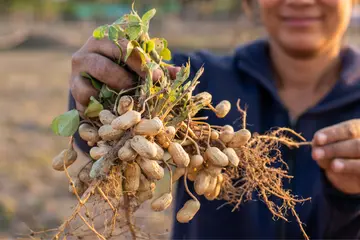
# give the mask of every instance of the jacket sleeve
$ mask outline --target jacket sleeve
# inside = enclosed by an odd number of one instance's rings
[[[360,195],[348,195],[336,189],[328,179],[323,170],[321,175],[322,185],[322,194],[320,194],[316,206],[317,211],[315,221],[313,232],[313,238],[328,239],[360,239]]]

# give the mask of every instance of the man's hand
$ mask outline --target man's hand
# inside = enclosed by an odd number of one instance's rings
[[[72,61],[72,70],[70,84],[71,92],[76,102],[76,107],[80,112],[84,111],[89,101],[91,96],[95,96],[99,93],[92,85],[90,81],[82,76],[82,73],[87,73],[92,77],[106,84],[111,88],[118,90],[129,88],[133,85],[134,74],[127,70],[129,69],[142,77],[145,77],[145,72],[141,70],[141,59],[135,50],[126,61],[127,69],[116,63],[122,55],[122,63],[126,53],[126,48],[128,41],[125,39],[120,39],[119,44],[122,50],[122,54],[117,46],[108,39],[97,40],[91,37],[80,50],[73,54]],[[172,78],[175,78],[176,74],[179,69],[178,67],[169,67],[168,69]],[[155,82],[161,75],[160,69],[153,72],[153,78]]]
[[[315,135],[313,141],[313,146],[312,157],[325,172],[328,178],[335,188],[347,194],[360,194],[360,119],[346,121],[320,130]]]

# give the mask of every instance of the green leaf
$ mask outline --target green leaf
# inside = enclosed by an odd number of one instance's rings
[[[154,17],[156,13],[156,9],[152,9],[148,11],[142,16],[142,20],[144,24],[148,24],[150,20]]]
[[[151,40],[150,40],[146,42],[146,52],[149,53],[155,48],[155,42]]]
[[[99,102],[92,96],[90,98],[90,102],[84,113],[85,115],[86,116],[91,118],[92,117],[98,117],[101,110],[102,112],[103,108],[103,105]]]
[[[191,82],[192,81],[188,81],[187,83],[183,85],[182,89],[183,91],[187,89],[189,86],[190,88]]]
[[[88,73],[84,72],[82,72],[81,75],[86,78],[90,80],[92,84],[93,87],[98,90],[101,90],[103,83],[91,77]]]
[[[147,63],[146,64],[146,65],[148,69],[147,76],[146,74],[145,84],[144,84],[146,87],[146,92],[151,90],[150,89],[153,87],[153,77],[152,79],[153,75],[152,74],[154,70],[158,68],[158,64],[157,64],[154,62],[149,62]]]
[[[108,32],[108,36],[109,40],[116,41],[119,39],[119,35],[118,30],[115,26],[110,26]]]
[[[171,56],[171,51],[167,48],[166,48],[162,50],[160,54],[160,55],[164,60],[169,61],[170,61],[172,57]]]
[[[100,94],[101,97],[106,99],[110,98],[115,94],[112,91],[111,92],[108,86],[104,84],[101,89]]]
[[[171,87],[172,90],[174,90],[176,89],[188,79],[190,72],[190,65],[188,62],[185,67],[183,65],[180,71],[176,74],[176,78]]]
[[[139,37],[142,31],[142,29],[140,25],[135,25],[133,26],[129,26],[125,31],[125,32],[128,36],[130,41],[135,40]]]
[[[108,25],[103,25],[105,26],[101,26],[97,28],[93,31],[93,37],[98,40],[103,39],[105,36],[106,31],[108,27],[106,26]]]
[[[124,62],[126,62],[128,58],[131,54],[133,50],[135,47],[139,47],[139,46],[138,42],[134,41],[129,41],[127,45],[127,53],[125,57]]]
[[[122,24],[126,23],[126,22],[128,18],[128,14],[125,14],[125,15],[121,17],[114,22],[114,24]]]
[[[140,25],[141,20],[137,15],[131,14],[129,15],[128,16],[128,21],[131,26],[137,25],[141,26]]]
[[[67,137],[72,136],[77,130],[79,126],[80,120],[79,114],[77,110],[74,109],[67,112],[57,117],[52,121],[51,128],[53,132],[57,135]]]
[[[164,46],[164,48],[167,48],[168,47],[168,43],[166,39],[162,38],[161,38],[163,42]]]
[[[121,38],[125,38],[126,36],[124,29],[122,29],[119,25],[115,25],[116,29],[117,27],[118,37]]]

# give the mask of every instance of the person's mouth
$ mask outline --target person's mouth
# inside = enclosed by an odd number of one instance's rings
[[[321,17],[281,17],[282,21],[287,25],[294,27],[308,27],[321,21]]]

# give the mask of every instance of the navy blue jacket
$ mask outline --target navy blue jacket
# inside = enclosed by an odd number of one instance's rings
[[[310,142],[316,130],[344,121],[360,117],[360,67],[360,54],[351,48],[345,48],[342,52],[342,62],[343,66],[340,79],[330,93],[315,106],[309,109],[294,122],[290,121],[288,112],[280,100],[274,83],[269,54],[267,40],[259,40],[237,49],[231,56],[218,56],[205,51],[201,51],[190,54],[174,54],[173,63],[180,65],[184,64],[190,56],[191,61],[192,75],[204,64],[205,72],[200,79],[201,83],[197,87],[196,92],[206,91],[211,93],[215,104],[225,99],[230,101],[234,107],[226,118],[220,120],[210,111],[205,112],[211,124],[218,125],[232,124],[236,130],[240,127],[239,114],[235,106],[237,99],[241,99],[242,106],[248,105],[247,128],[252,132],[264,133],[273,127],[289,127],[300,133]],[[336,190],[326,178],[322,171],[311,157],[311,147],[304,147],[291,150],[282,146],[283,157],[289,166],[289,173],[295,177],[289,182],[284,182],[284,188],[291,189],[294,194],[304,198],[311,197],[312,200],[299,205],[295,208],[305,225],[305,230],[311,239],[338,238],[355,239],[360,238],[360,196],[344,194]],[[232,206],[226,206],[216,210],[224,201],[208,201],[203,197],[199,197],[201,208],[198,213],[190,223],[184,224],[178,223],[174,218],[173,239],[247,239],[251,238],[262,239],[294,238],[303,239],[300,229],[296,221],[289,212],[288,219],[291,221],[287,223],[282,220],[274,220],[272,215],[263,202],[254,200],[243,204],[238,211],[232,212]],[[179,181],[176,200],[176,212],[180,209],[189,197],[184,188],[183,182]],[[86,149],[86,144],[77,138],[77,142]],[[71,97],[70,108],[75,106]]]

